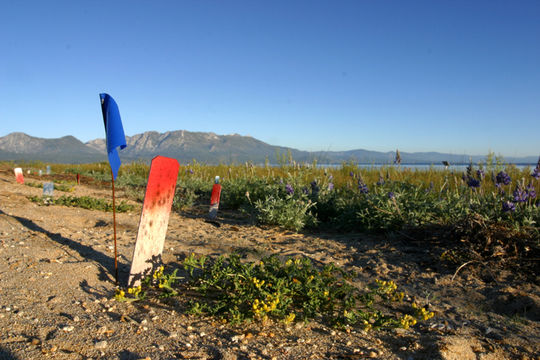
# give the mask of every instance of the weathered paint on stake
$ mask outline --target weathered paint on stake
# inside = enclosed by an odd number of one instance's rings
[[[167,157],[157,156],[152,161],[139,226],[128,283],[128,286],[138,286],[142,277],[153,272],[160,263],[172,204],[174,196],[179,167],[178,161]]]
[[[14,171],[17,183],[24,184],[24,180],[22,168],[15,168]]]
[[[209,216],[211,219],[215,219],[217,216],[217,214],[219,206],[221,190],[221,185],[219,184],[214,184],[213,186],[210,205]]]

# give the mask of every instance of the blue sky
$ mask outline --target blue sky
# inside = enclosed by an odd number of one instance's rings
[[[266,142],[306,150],[346,150],[353,149],[450,152],[456,154],[485,154],[490,151],[508,156],[540,155],[540,1],[431,1],[319,1],[315,0],[175,1],[36,1],[2,1],[0,8],[0,137],[19,130],[33,136],[49,138],[73,135],[83,141],[104,137],[98,94],[107,91],[119,104],[126,136],[148,131],[184,130],[249,135]]]

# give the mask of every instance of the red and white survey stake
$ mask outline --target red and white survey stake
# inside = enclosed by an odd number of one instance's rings
[[[219,206],[221,190],[221,186],[219,183],[219,176],[215,176],[215,183],[212,189],[210,205],[209,214],[209,218],[214,220],[217,216],[217,214]]]
[[[14,171],[17,183],[24,184],[24,181],[23,172],[21,168],[15,168]]]
[[[152,160],[138,231],[128,283],[129,287],[138,286],[142,278],[150,274],[161,265],[161,256],[163,249],[170,213],[175,192],[176,184],[179,168],[179,164],[177,160],[161,156],[157,156]]]

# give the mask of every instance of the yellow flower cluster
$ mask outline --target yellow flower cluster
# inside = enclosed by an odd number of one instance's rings
[[[428,320],[434,316],[434,313],[427,310],[423,307],[421,307],[415,303],[413,303],[412,306],[415,310],[416,316],[421,319],[424,320]]]
[[[293,322],[295,318],[295,314],[294,313],[290,313],[284,320],[285,323],[288,324],[292,323]]]
[[[121,301],[125,300],[125,293],[124,291],[120,289],[116,289],[115,292],[115,298],[117,301]]]
[[[253,276],[252,281],[256,288],[260,289],[264,284],[265,282],[265,280],[258,280],[258,279],[254,277]]]
[[[396,292],[397,288],[397,286],[394,281],[382,281],[377,279],[376,282],[379,288],[379,292],[380,290],[386,297],[392,301],[402,301],[404,297],[404,293],[402,292]]]
[[[267,316],[265,315],[275,310],[280,301],[279,298],[278,294],[275,294],[273,300],[271,297],[265,301],[260,301],[259,299],[255,299],[255,300],[252,306],[255,316],[260,317]]]
[[[154,273],[153,276],[154,279],[158,279],[162,277],[163,277],[164,266],[160,266]]]
[[[301,264],[301,260],[297,258],[293,260],[292,259],[288,259],[285,263],[286,266],[289,266],[293,264],[293,263],[298,266],[299,265]]]
[[[365,320],[363,320],[364,331],[366,331],[366,332],[372,329],[372,325],[369,321]]]
[[[128,288],[128,293],[131,294],[136,297],[140,294],[142,290],[141,285],[139,285],[139,286],[131,288]]]
[[[408,314],[405,314],[400,320],[400,324],[403,329],[407,329],[411,326],[414,326],[416,323],[417,322],[415,318]]]
[[[379,287],[379,289],[383,290],[383,292],[388,294],[397,290],[397,285],[393,282],[395,281],[382,281],[377,279],[376,282]]]

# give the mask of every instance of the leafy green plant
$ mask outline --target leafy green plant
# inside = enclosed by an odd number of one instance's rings
[[[111,212],[113,208],[112,203],[103,199],[84,196],[80,197],[70,196],[62,196],[58,198],[46,198],[35,196],[29,196],[28,199],[41,205],[61,205],[73,207],[78,207],[86,209],[97,210]],[[123,201],[116,205],[116,212],[128,212],[133,210],[134,206]]]
[[[385,309],[388,304],[402,301],[405,294],[397,291],[397,287],[393,281],[377,281],[366,289],[362,291],[353,286],[354,274],[348,273],[332,264],[326,265],[322,269],[316,268],[308,258],[291,258],[283,262],[276,256],[267,257],[256,263],[242,263],[237,255],[233,254],[226,258],[221,256],[214,261],[192,254],[184,260],[184,267],[190,275],[191,281],[187,286],[199,294],[199,298],[190,302],[190,312],[194,314],[205,314],[220,317],[233,323],[248,321],[265,321],[272,319],[289,323],[295,320],[321,319],[338,327],[349,325],[357,325],[366,330],[397,327],[408,327],[415,324],[417,320],[426,320],[434,315],[423,308],[412,307],[411,314],[398,315]]]
[[[298,231],[304,228],[306,224],[315,224],[316,220],[309,211],[314,205],[309,199],[303,200],[294,199],[293,197],[281,198],[270,195],[263,200],[256,201],[254,205],[257,212],[257,220],[263,224],[277,225],[287,229]]]

